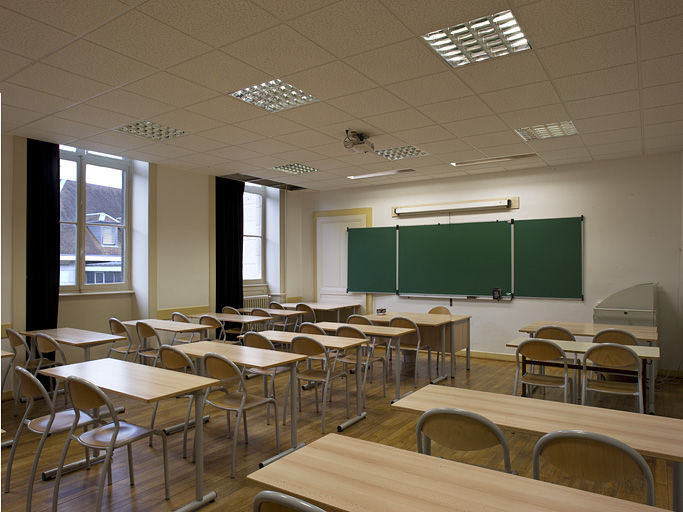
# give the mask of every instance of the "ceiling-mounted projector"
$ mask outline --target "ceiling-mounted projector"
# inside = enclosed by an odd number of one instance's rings
[[[346,149],[353,153],[365,153],[374,152],[374,144],[369,141],[369,137],[365,134],[350,130],[346,130],[346,137],[343,142]]]

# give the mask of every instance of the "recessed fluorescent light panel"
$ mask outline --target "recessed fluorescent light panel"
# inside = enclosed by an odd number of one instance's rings
[[[496,14],[476,19],[447,28],[435,31],[422,36],[425,41],[445,60],[453,67],[459,66],[529,49],[531,48],[512,11],[508,10]]]
[[[318,99],[305,93],[297,88],[278,79],[252,86],[230,93],[230,95],[271,112],[275,112],[299,106],[318,101]]]
[[[526,154],[513,155],[498,157],[475,160],[455,162],[452,162],[451,165],[458,167],[496,163],[510,161],[520,160],[537,156],[537,153],[532,153]]]
[[[138,122],[122,126],[114,130],[149,139],[160,141],[179,137],[186,134],[185,131],[165,126],[147,121],[138,121]]]
[[[413,146],[402,146],[404,147],[393,148],[375,151],[375,153],[381,156],[390,160],[397,160],[416,157],[429,155],[427,153]]]
[[[301,164],[296,163],[292,164],[288,164],[276,167],[272,167],[269,169],[281,171],[286,173],[295,175],[302,174],[310,173],[319,171],[319,169],[313,168]]]
[[[415,172],[415,169],[402,169],[398,170],[393,170],[380,172],[361,175],[347,176],[348,179],[356,180],[357,179],[364,179],[392,175]]]
[[[548,138],[575,135],[578,133],[572,121],[564,121],[562,122],[534,126],[516,129],[515,131],[522,139],[526,141],[547,139]]]

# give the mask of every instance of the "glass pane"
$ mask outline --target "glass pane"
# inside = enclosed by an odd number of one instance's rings
[[[60,224],[60,286],[65,285],[76,285],[76,261],[75,256],[77,252],[77,230],[75,224]]]
[[[124,220],[124,171],[117,169],[86,164],[86,222],[96,222],[112,224],[122,224]]]
[[[243,279],[245,280],[262,279],[262,271],[261,242],[261,238],[244,237],[243,254]]]
[[[60,220],[63,221],[75,222],[77,219],[77,201],[78,197],[77,184],[77,162],[70,160],[60,159]]]
[[[85,264],[86,284],[115,283],[121,283],[125,282],[124,273],[124,263],[122,259],[124,252],[124,229],[111,226],[90,226],[86,227],[86,259]]]
[[[244,225],[244,236],[262,236],[262,228],[261,224],[262,218],[262,196],[258,194],[245,193],[243,197]]]

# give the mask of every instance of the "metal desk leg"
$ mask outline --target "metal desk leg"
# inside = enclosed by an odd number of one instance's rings
[[[443,363],[441,366],[441,375],[437,376],[437,378],[431,381],[431,384],[436,384],[446,379],[447,377],[445,366],[446,357],[445,352],[445,338],[446,324],[441,326],[441,353],[443,356]],[[437,362],[439,357],[437,353]],[[416,362],[417,365],[417,359]]]
[[[357,415],[337,427],[338,432],[343,432],[348,427],[358,422],[367,416],[367,412],[362,411],[362,391],[361,372],[362,374],[361,365],[361,345],[356,346],[356,366],[355,370],[356,378],[357,406]],[[367,367],[365,371],[369,371]]]

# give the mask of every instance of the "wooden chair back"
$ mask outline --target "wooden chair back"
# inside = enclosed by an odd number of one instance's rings
[[[342,337],[355,338],[361,339],[366,338],[365,334],[357,328],[350,325],[344,325],[337,328],[336,332],[336,336]]]
[[[154,337],[159,340],[158,334],[155,328],[148,324],[144,322],[136,322],[136,331],[141,342],[144,339]]]
[[[627,331],[619,329],[606,329],[596,333],[593,339],[593,343],[614,343],[624,345],[640,345],[637,339],[634,335]]]
[[[274,301],[271,301],[269,304],[269,308],[272,309],[284,310],[285,309],[283,305],[278,302]]]
[[[291,347],[293,352],[297,354],[309,356],[317,356],[322,354],[326,356],[327,360],[328,353],[324,346],[318,341],[306,336],[297,336],[292,339]]]
[[[301,318],[301,322],[305,322],[316,323],[316,315],[314,310],[308,304],[302,303],[298,303],[296,306],[296,310],[306,312]]]
[[[48,354],[56,353],[60,351],[60,347],[58,343],[50,336],[46,334],[42,333],[38,333],[35,337],[37,350],[41,355]]]
[[[408,347],[416,347],[420,342],[420,337],[418,328],[414,321],[404,317],[395,317],[390,320],[389,325],[391,327],[411,328],[415,330],[414,332],[401,336],[400,341],[401,348]]]
[[[177,371],[183,371],[187,373],[188,369],[191,373],[196,374],[195,366],[189,356],[174,346],[166,345],[161,345],[159,352],[159,358],[161,361],[164,368]]]
[[[228,306],[224,306],[222,309],[222,313],[227,314],[233,314],[240,315],[241,313],[235,308]]]
[[[629,346],[612,343],[601,343],[592,346],[586,351],[585,356],[586,361],[590,361],[598,366],[605,367],[623,369],[636,369],[639,365],[639,357]]]
[[[222,329],[222,323],[215,317],[211,315],[206,314],[201,316],[199,320],[199,325],[205,325],[211,328]]]
[[[23,348],[26,357],[30,359],[30,349],[24,337],[17,331],[8,327],[6,330],[8,339],[9,339],[11,349],[15,354],[15,356],[18,355],[19,351]]]
[[[86,412],[91,409],[97,408],[111,404],[105,394],[93,384],[84,379],[77,377],[68,377],[66,383],[67,388],[74,408]],[[111,411],[115,415],[111,418],[115,420],[116,414],[112,406]]]
[[[205,369],[210,377],[221,381],[225,385],[237,385],[239,389],[246,390],[244,379],[240,370],[234,363],[225,357],[215,353],[207,353],[204,358]]]
[[[16,365],[14,368],[19,380],[19,390],[22,397],[27,398],[43,397],[46,401],[45,403],[51,406],[52,402],[46,389],[34,375],[24,368]]]
[[[248,347],[258,348],[263,349],[270,350],[274,350],[274,346],[272,342],[267,338],[261,334],[253,331],[248,331],[244,336],[244,345]]]
[[[568,330],[564,328],[559,326],[550,325],[548,326],[544,326],[540,328],[533,334],[533,338],[548,339],[552,340],[569,341],[576,341],[574,335]]]
[[[449,309],[443,306],[436,306],[429,310],[428,314],[439,314],[450,315],[451,313]]]
[[[351,314],[347,319],[347,323],[349,324],[364,325],[373,325],[372,321],[365,317],[361,315],[355,314]]]
[[[551,341],[538,339],[528,339],[519,344],[517,350],[517,354],[533,360],[544,361],[551,361],[555,359],[562,359],[566,362],[566,356],[564,351],[556,344]]]
[[[110,318],[108,322],[111,334],[118,335],[123,335],[127,337],[129,336],[125,325],[121,321],[116,318]]]
[[[280,492],[267,490],[259,492],[254,498],[253,505],[253,512],[325,512],[323,509],[295,497],[284,494]]]
[[[300,325],[300,330],[299,328],[300,333],[305,334],[326,335],[326,331],[319,326],[309,322],[305,322]]]
[[[185,315],[179,312],[173,312],[171,318],[172,321],[187,323],[191,323],[190,322],[189,318]]]

